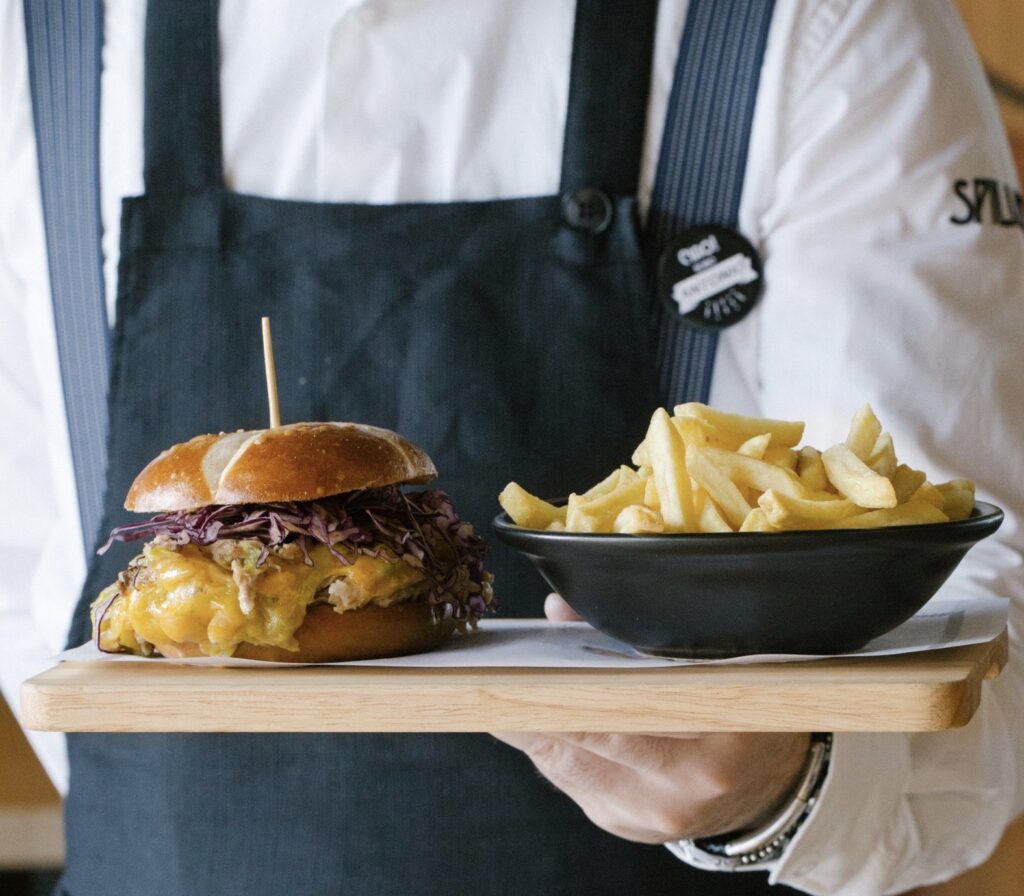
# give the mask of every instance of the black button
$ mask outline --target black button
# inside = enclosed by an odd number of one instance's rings
[[[585,188],[562,195],[561,204],[565,221],[572,228],[594,234],[599,234],[607,230],[612,221],[614,211],[611,199],[605,192],[594,188]]]

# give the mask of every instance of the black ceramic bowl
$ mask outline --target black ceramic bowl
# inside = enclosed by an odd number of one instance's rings
[[[590,624],[646,653],[682,657],[722,657],[757,653],[832,654],[853,651],[908,619],[932,597],[973,544],[996,531],[1004,517],[1000,508],[979,501],[970,518],[955,522],[861,530],[821,530],[768,533],[683,534],[645,536],[552,532],[519,528],[502,512],[493,521],[498,537],[527,556],[553,588]]]

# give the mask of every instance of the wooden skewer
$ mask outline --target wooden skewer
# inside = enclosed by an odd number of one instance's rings
[[[264,316],[261,320],[266,377],[266,381],[271,429],[281,426],[276,377],[270,322],[269,317]]]

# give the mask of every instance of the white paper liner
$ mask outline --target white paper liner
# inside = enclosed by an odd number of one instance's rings
[[[402,657],[314,665],[348,665],[416,668],[487,668],[510,667],[635,669],[698,665],[729,665],[805,661],[823,656],[797,655],[756,655],[714,660],[681,660],[642,656],[626,644],[601,633],[585,623],[550,623],[542,619],[498,619],[485,619],[477,631],[453,637],[444,647],[429,653]],[[908,621],[855,652],[843,656],[882,656],[987,642],[999,635],[1007,625],[1007,602],[994,598],[934,599]],[[103,653],[91,642],[55,656],[57,661],[134,662],[190,665],[243,666],[296,668],[296,664],[218,657],[174,659]]]

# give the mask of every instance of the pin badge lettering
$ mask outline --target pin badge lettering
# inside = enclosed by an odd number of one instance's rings
[[[661,252],[658,263],[657,286],[659,294],[671,311],[691,326],[712,330],[722,330],[738,322],[750,312],[760,298],[764,287],[763,267],[760,257],[750,242],[736,231],[716,226],[690,228],[677,235]]]

